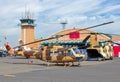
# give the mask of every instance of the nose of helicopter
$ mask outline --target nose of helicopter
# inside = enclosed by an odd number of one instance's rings
[[[83,57],[76,57],[76,61],[80,61],[83,60]]]
[[[76,61],[83,61],[87,60],[87,56],[86,56],[82,54],[78,56],[76,56]]]

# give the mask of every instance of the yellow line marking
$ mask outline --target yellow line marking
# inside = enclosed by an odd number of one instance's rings
[[[15,77],[15,75],[11,74],[6,74],[2,76],[9,77]]]

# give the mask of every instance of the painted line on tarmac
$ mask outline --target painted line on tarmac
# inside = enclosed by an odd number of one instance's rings
[[[44,67],[46,68],[37,69],[42,71],[46,70],[53,69],[57,67]],[[1,76],[8,77],[16,77],[16,75],[14,74],[4,74]],[[29,70],[28,72],[30,72]],[[32,71],[33,71],[33,70],[32,69]],[[24,73],[25,73],[25,72],[24,71]]]
[[[37,70],[46,70],[50,69],[59,68],[57,67],[45,67]]]
[[[13,74],[5,74],[2,76],[9,77],[17,77]]]

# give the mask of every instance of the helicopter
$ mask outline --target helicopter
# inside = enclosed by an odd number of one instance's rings
[[[90,44],[89,47],[86,48],[87,53],[88,57],[87,60],[97,60],[101,61],[102,60],[103,61],[107,59],[108,61],[108,59],[111,60],[113,59],[113,41],[112,43],[111,38],[107,37],[106,42],[105,40],[103,41],[98,41],[97,37],[99,36],[97,35],[101,35],[102,37],[106,37],[103,35],[107,35],[104,33],[99,33],[93,32],[95,33],[91,32],[93,33],[86,33],[91,35],[88,35],[86,40],[90,39],[88,40],[90,40]]]
[[[74,47],[70,48],[65,48],[62,46],[55,45],[53,46],[45,46],[40,49],[38,50],[40,51],[29,50],[31,51],[17,51],[7,46],[10,46],[7,44],[5,44],[6,48],[8,52],[9,53],[15,55],[21,56],[25,56],[27,58],[32,58],[39,59],[43,61],[54,63],[58,63],[56,64],[60,63],[64,63],[66,66],[66,63],[68,63],[72,62],[73,65],[73,62],[78,62],[78,65],[80,65],[80,61],[82,61],[86,60],[86,59],[85,55],[81,54],[78,49],[79,48]]]
[[[35,43],[44,41],[52,39],[55,39],[57,37],[58,39],[58,36],[61,37],[68,35],[70,34],[69,33],[62,35],[56,35],[56,36],[45,39],[40,40],[33,42],[28,43],[26,44],[22,43],[22,44],[13,48],[12,49],[8,43],[5,43],[6,51],[7,49],[8,53],[15,55],[24,56],[27,58],[32,58],[39,59],[43,61],[55,63],[70,63],[70,61],[73,65],[74,62],[78,62],[78,65],[80,65],[80,61],[85,61],[87,58],[84,54],[80,53],[81,52],[77,49],[79,48],[73,47],[69,48],[65,48],[62,46],[58,45],[48,46],[50,45],[46,46],[42,46],[41,48],[38,48],[38,50],[35,50],[31,49],[25,50],[26,45],[34,44]],[[114,22],[112,21],[110,22],[109,22],[93,26],[89,27],[79,30],[76,31],[80,31],[93,28],[96,27],[112,23]],[[84,42],[86,39],[85,37],[85,39]]]

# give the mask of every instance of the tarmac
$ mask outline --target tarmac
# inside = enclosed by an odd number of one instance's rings
[[[34,62],[28,62],[28,59],[27,59],[20,57],[13,57],[8,56],[10,57],[4,57],[0,58],[0,82],[120,82],[120,58],[116,58],[116,56],[113,60],[99,61],[83,61],[80,66],[75,66],[77,65],[70,67],[68,66],[66,67],[62,65],[56,66],[55,64],[51,63],[50,62],[50,66],[48,66],[45,64],[47,63],[37,59],[31,59],[29,60]]]

